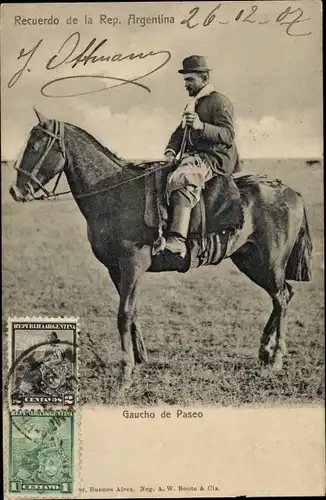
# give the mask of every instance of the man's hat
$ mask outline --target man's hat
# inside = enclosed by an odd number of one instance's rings
[[[211,71],[211,69],[207,67],[207,65],[205,57],[203,56],[196,55],[192,55],[184,59],[182,63],[183,67],[183,68],[178,71],[178,72],[182,74],[196,72],[202,72]]]

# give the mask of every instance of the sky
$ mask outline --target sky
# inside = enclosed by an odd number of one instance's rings
[[[81,126],[109,148],[125,158],[161,158],[170,135],[179,123],[183,110],[189,99],[178,71],[184,58],[192,54],[200,54],[205,56],[211,69],[211,80],[217,90],[229,97],[234,105],[236,122],[236,139],[241,156],[245,158],[274,157],[320,157],[322,153],[322,87],[321,4],[315,0],[289,2],[283,1],[243,2],[122,3],[17,5],[9,4],[2,7],[1,54],[1,145],[2,159],[14,159],[25,143],[30,130],[36,123],[33,105],[45,116]],[[75,32],[80,34],[79,44],[74,51],[74,56],[83,52],[92,39],[96,37],[96,44],[106,40],[96,54],[105,56],[119,54],[163,52],[140,60],[105,61],[72,67],[72,63],[62,63],[55,69],[47,70],[46,65],[53,55],[57,55],[57,62],[71,51],[77,40]],[[51,80],[79,75],[85,78],[66,80],[49,88],[52,93],[61,94],[92,90],[113,80],[102,80],[107,76],[127,79],[139,77],[152,70],[167,60],[167,53],[171,55],[169,61],[159,69],[138,82],[149,87],[150,92],[139,86],[130,84],[80,96],[55,98],[41,95],[41,87]],[[58,25],[19,25],[14,16],[24,18],[47,18],[52,15],[60,20]],[[139,22],[127,23],[133,13],[135,18],[162,16],[174,19],[174,23],[146,24],[143,28]],[[100,23],[100,15],[119,19],[116,25]],[[9,88],[10,79],[27,63],[26,67],[17,82]],[[300,15],[303,10],[300,20],[308,20],[292,25],[281,25],[282,20],[291,22]],[[207,27],[202,24],[213,9],[215,17]],[[198,24],[191,29],[182,21],[190,18],[189,12],[193,9],[193,17],[189,25]],[[78,21],[76,25],[67,24],[68,17],[76,17]],[[85,16],[92,18],[93,24],[85,24]],[[23,48],[26,55],[17,60]],[[290,6],[291,13],[281,15]],[[310,33],[307,37],[292,35]],[[239,21],[235,20],[243,8]],[[101,77],[89,79],[86,75]],[[60,48],[71,35],[70,41]]]

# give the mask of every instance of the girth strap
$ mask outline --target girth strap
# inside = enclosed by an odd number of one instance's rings
[[[156,205],[156,209],[158,220],[158,234],[157,238],[154,242],[152,248],[152,255],[155,255],[164,250],[166,245],[166,241],[163,235],[163,230],[164,222],[168,215],[164,213],[164,201],[162,198],[162,192],[161,188],[162,176],[162,170],[158,170],[153,172],[154,178],[154,189],[155,193],[154,193]]]
[[[203,255],[204,256],[207,250],[206,239],[205,240],[206,234],[206,210],[203,192],[201,192],[200,200],[201,220],[201,244]]]

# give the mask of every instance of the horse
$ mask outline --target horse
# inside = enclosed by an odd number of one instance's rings
[[[87,223],[88,239],[95,257],[106,267],[120,297],[117,318],[117,325],[121,340],[120,387],[131,387],[134,370],[137,364],[146,362],[148,358],[137,312],[137,301],[141,279],[145,272],[179,271],[178,266],[168,262],[164,268],[154,264],[157,257],[152,249],[157,237],[157,230],[147,226],[144,220],[145,194],[145,181],[156,172],[150,169],[141,171],[103,146],[90,134],[76,125],[47,118],[35,110],[39,122],[31,129],[25,149],[15,166],[17,173],[16,182],[8,189],[14,200],[20,202],[33,201],[37,192],[43,192],[41,198],[55,196],[55,189],[51,192],[45,187],[51,180],[57,178],[56,187],[61,174],[65,173],[72,195]],[[237,268],[268,293],[272,301],[272,311],[261,335],[258,355],[263,369],[278,371],[283,368],[283,357],[286,353],[286,317],[288,305],[294,293],[288,280],[309,281],[311,277],[312,244],[305,204],[301,195],[281,182],[262,182],[246,182],[241,190],[243,214],[243,226],[234,234],[222,260],[230,258]],[[168,161],[160,168],[167,167]]]

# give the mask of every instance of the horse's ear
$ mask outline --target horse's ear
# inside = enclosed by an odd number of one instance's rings
[[[48,119],[39,112],[37,111],[35,107],[33,108],[38,119],[40,124],[45,126],[48,121]]]

